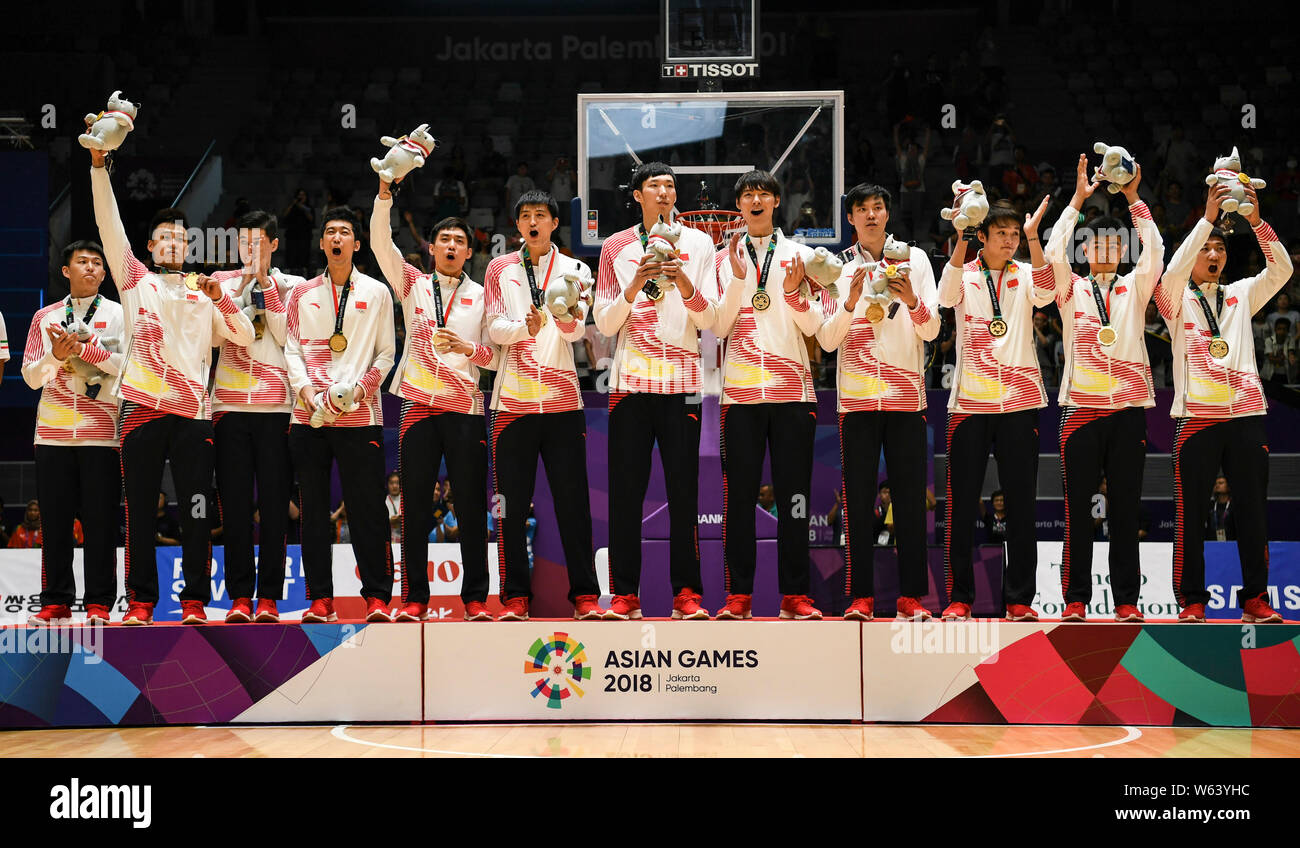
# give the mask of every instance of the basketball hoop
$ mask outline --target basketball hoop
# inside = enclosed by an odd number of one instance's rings
[[[711,237],[716,248],[722,246],[734,232],[742,232],[747,228],[739,211],[716,210],[699,210],[679,213],[676,219],[684,225],[703,231]]]

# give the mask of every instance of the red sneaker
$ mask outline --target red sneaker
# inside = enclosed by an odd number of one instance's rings
[[[506,601],[503,606],[503,610],[497,620],[500,621],[527,621],[529,618],[529,601],[527,597],[522,597],[511,598]]]
[[[580,595],[575,597],[574,602],[575,606],[573,618],[577,620],[599,620],[607,614],[598,604],[599,595]],[[631,617],[640,618],[639,608],[636,615]]]
[[[321,598],[313,600],[309,609],[302,617],[302,623],[325,623],[337,621],[337,615],[334,610],[332,597],[328,598]]]
[[[86,604],[86,624],[106,624],[110,622],[110,612],[108,606],[97,604]]]
[[[945,621],[967,621],[971,619],[972,614],[970,605],[962,602],[952,602],[943,612],[941,618]]]
[[[1271,607],[1267,601],[1267,593],[1261,593],[1258,597],[1247,600],[1243,605],[1242,623],[1279,623],[1283,621],[1283,617]]]
[[[196,600],[182,600],[181,604],[182,624],[191,625],[203,625],[207,620],[207,618],[203,603]]]
[[[121,624],[128,626],[149,625],[153,623],[153,612],[154,604],[143,602],[131,602],[127,612]]]
[[[252,601],[251,598],[240,598],[233,601],[230,609],[225,618],[225,623],[250,623],[253,619]]]
[[[752,619],[752,595],[746,594],[729,594],[726,598],[726,603],[716,614],[715,618],[718,620],[733,619],[737,620]]]
[[[1204,604],[1196,603],[1185,605],[1178,615],[1178,622],[1183,623],[1187,622],[1200,623],[1205,622],[1205,609]]]
[[[639,619],[643,618],[638,597],[634,593],[624,595],[615,595],[609,609],[604,612],[603,617],[608,620],[620,620]]]
[[[919,598],[904,596],[898,599],[896,606],[896,619],[900,619],[916,621],[925,621],[932,618],[930,611],[923,606]]]
[[[427,604],[417,603],[406,603],[397,613],[394,620],[401,622],[416,621],[416,622],[428,620],[429,616]]]
[[[1136,605],[1123,604],[1116,606],[1115,613],[1115,621],[1120,622],[1144,622],[1144,615]]]
[[[871,621],[874,617],[874,597],[854,598],[850,605],[844,612],[843,617],[846,620]]]
[[[493,617],[487,608],[485,603],[476,601],[465,603],[464,617],[464,621],[492,621]]]
[[[1006,620],[1016,622],[1020,621],[1033,622],[1038,621],[1038,615],[1030,606],[1022,604],[1008,604],[1006,612]]]
[[[388,603],[378,598],[369,598],[367,605],[366,621],[370,623],[391,623],[393,619],[392,611]]]
[[[1082,622],[1086,621],[1087,611],[1086,605],[1081,602],[1072,602],[1067,605],[1062,617],[1062,621],[1069,622]]]
[[[701,595],[688,588],[684,588],[674,596],[674,603],[671,618],[679,620],[708,620],[710,616],[708,610],[700,607]]]
[[[33,626],[49,626],[68,625],[72,623],[71,610],[68,605],[44,605],[39,612],[29,617],[27,624]]]
[[[820,620],[822,616],[821,612],[814,607],[810,598],[805,595],[787,595],[783,597],[778,618],[784,619],[805,620]]]
[[[254,621],[260,623],[279,623],[279,618],[277,604],[276,600],[266,599],[259,599],[257,605]]]

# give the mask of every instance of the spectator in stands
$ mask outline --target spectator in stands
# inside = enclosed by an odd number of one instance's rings
[[[3,498],[0,498],[0,548],[8,547],[9,535],[8,529],[4,522],[3,512],[4,510],[4,503]]]
[[[987,168],[984,183],[986,191],[994,191],[1002,185],[1002,174],[1008,169],[1014,167],[1015,161],[1014,149],[1015,145],[1014,133],[1005,115],[999,114],[994,119],[986,132],[982,146],[987,153]]]
[[[305,189],[299,187],[294,197],[281,215],[281,224],[284,234],[286,267],[293,273],[304,274],[308,268],[314,228],[315,215],[310,205],[308,195]]]
[[[1161,166],[1161,182],[1177,181],[1182,184],[1187,184],[1193,181],[1198,167],[1204,167],[1204,163],[1199,162],[1201,158],[1194,146],[1185,137],[1184,129],[1181,123],[1175,123],[1172,127],[1171,136],[1157,149],[1156,157]],[[1171,216],[1170,221],[1176,225],[1181,222]]]
[[[387,490],[385,501],[390,531],[390,543],[401,543],[402,539],[401,482],[400,474],[395,471],[389,474],[386,482]]]
[[[758,497],[758,505],[767,512],[776,517],[777,511],[775,504],[775,498],[773,486],[765,483],[760,487]]]
[[[1091,497],[1091,514],[1093,521],[1093,541],[1109,541],[1109,533],[1108,510],[1109,505],[1107,479],[1103,476],[1100,481],[1098,491]]]
[[[168,507],[166,493],[160,492],[158,498],[158,503],[155,524],[155,544],[166,546],[179,546],[181,542],[181,530],[179,522]]]
[[[1273,333],[1265,338],[1264,347],[1264,358],[1260,373],[1262,380],[1288,384],[1296,382],[1296,375],[1292,369],[1293,354],[1297,351],[1297,340],[1291,332],[1292,323],[1288,317],[1278,317],[1272,324]]]
[[[968,121],[963,127],[961,135],[953,150],[953,164],[956,177],[964,182],[968,182],[979,177],[982,152],[980,139],[972,125]]]
[[[571,222],[571,202],[575,195],[576,179],[576,173],[569,158],[565,156],[556,157],[555,162],[546,175],[546,180],[549,185],[549,192],[559,205],[561,226],[569,226]]]
[[[956,335],[954,311],[950,308],[944,308],[940,310],[941,322],[939,333],[933,343],[932,353],[929,368],[929,387],[935,389],[947,388],[943,385],[945,370],[951,366],[955,366],[955,349]]]
[[[1231,490],[1225,477],[1221,474],[1216,478],[1211,505],[1207,519],[1204,538],[1208,541],[1236,541],[1235,517],[1231,509]]]
[[[34,499],[28,501],[22,523],[15,529],[9,538],[7,546],[11,548],[40,548],[42,544],[41,519],[38,501]]]
[[[865,132],[855,133],[857,145],[851,155],[850,175],[859,182],[873,182],[876,169],[873,147]]]
[[[528,163],[520,161],[517,165],[516,172],[506,180],[505,188],[504,209],[513,210],[520,196],[536,187],[529,173]]]
[[[1007,531],[1007,513],[1004,493],[1000,489],[993,492],[990,499],[991,511],[985,514],[985,520],[988,544],[1001,544],[1006,541]]]
[[[439,542],[455,542],[459,540],[459,529],[454,507],[454,502],[449,492],[445,496],[446,511],[435,531]]]
[[[878,489],[878,498],[874,508],[873,532],[876,546],[890,546],[895,545],[894,520],[889,482],[887,479],[880,482]]]
[[[442,177],[434,186],[434,208],[432,216],[435,221],[450,217],[457,217],[465,215],[468,211],[469,205],[469,199],[464,183],[456,178],[454,170],[450,165],[443,167]]]
[[[786,229],[791,234],[801,226],[810,226],[800,220],[804,215],[804,206],[810,206],[814,191],[814,184],[806,168],[799,175],[792,178],[788,192],[783,201],[783,206],[788,207],[786,214]]]
[[[1285,288],[1276,296],[1274,308],[1268,315],[1266,323],[1271,331],[1280,319],[1287,319],[1290,334],[1293,339],[1297,334],[1295,330],[1300,329],[1300,312],[1293,309],[1290,296]]]
[[[925,211],[925,171],[931,136],[929,126],[924,128],[922,141],[917,140],[914,128],[907,127],[910,121],[894,124],[893,133],[896,164],[899,180],[900,229],[899,238],[915,240],[923,237],[923,228],[928,217]]]
[[[1053,387],[1059,385],[1056,348],[1062,337],[1056,332],[1049,322],[1048,316],[1043,310],[1035,310],[1033,318],[1035,349],[1037,353],[1040,368],[1045,385]]]
[[[834,499],[833,504],[826,517],[827,525],[830,529],[831,533],[831,543],[839,546],[842,542],[841,535],[842,513],[842,488],[835,488],[833,495]]]
[[[1014,201],[1018,199],[1025,202],[1036,193],[1039,180],[1038,171],[1028,162],[1026,148],[1018,143],[1014,148],[1012,165],[1002,173],[1002,186],[1008,198]],[[1023,208],[1017,211],[1023,212]]]
[[[1028,206],[1035,209],[1044,196],[1049,198],[1049,205],[1044,214],[1045,220],[1055,220],[1069,201],[1071,196],[1068,190],[1058,182],[1056,170],[1049,162],[1041,162],[1035,170],[1038,178],[1037,189],[1033,195]]]

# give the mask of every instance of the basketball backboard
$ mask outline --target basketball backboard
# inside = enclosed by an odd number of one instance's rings
[[[710,208],[735,209],[734,184],[739,175],[754,168],[773,171],[785,186],[776,222],[787,236],[798,236],[811,245],[838,245],[846,223],[839,211],[843,189],[843,91],[806,92],[734,92],[633,94],[595,93],[578,95],[578,190],[572,239],[577,252],[596,253],[603,239],[640,219],[627,187],[632,170],[642,162],[663,161],[677,173],[679,213]]]

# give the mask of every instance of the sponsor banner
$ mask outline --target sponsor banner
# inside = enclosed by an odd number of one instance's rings
[[[670,621],[584,622],[533,620],[525,623],[484,627],[430,625],[425,627],[425,720],[535,720],[656,719],[855,720],[861,717],[859,662],[860,625],[852,622],[674,622]]]
[[[1179,610],[1172,586],[1172,542],[1139,543],[1139,565],[1141,572],[1141,586],[1138,607],[1148,619],[1175,619]],[[1065,607],[1061,583],[1063,542],[1039,541],[1037,551],[1037,591],[1032,605],[1043,618],[1061,618]],[[1110,586],[1109,542],[1094,542],[1091,578],[1092,594],[1088,609],[1088,617],[1103,620],[1114,618],[1114,600]]]
[[[1206,589],[1211,594],[1207,608],[1207,617],[1239,619],[1242,613],[1241,605],[1246,599],[1241,596],[1242,577],[1236,542],[1205,542]],[[1269,546],[1269,567],[1268,592],[1270,605],[1289,621],[1300,620],[1300,544],[1289,542],[1271,542]]]
[[[661,64],[661,79],[684,79],[710,77],[714,78],[723,77],[751,78],[759,76],[759,62],[677,62]]]
[[[0,549],[0,625],[25,623],[28,616],[40,610],[41,550]],[[459,597],[464,572],[459,544],[431,542],[425,569],[430,585],[430,616],[436,618],[460,617],[464,609]],[[363,618],[365,605],[360,596],[360,579],[352,547],[346,544],[332,546],[332,567],[336,610],[341,618]],[[160,597],[154,617],[156,621],[180,621],[179,593],[184,585],[180,547],[157,547],[156,552]],[[308,606],[299,545],[287,546],[286,576],[278,606],[283,621],[297,621]],[[222,619],[231,606],[224,570],[224,547],[213,547],[208,617]],[[74,620],[84,620],[82,548],[74,551],[73,567],[78,596],[73,607]],[[123,579],[124,550],[118,549],[118,590],[114,606],[115,620],[126,612],[127,604]],[[393,545],[395,603],[400,600],[402,569],[400,545]],[[489,597],[499,593],[499,572],[489,567]],[[496,562],[495,543],[489,544],[488,563]]]

